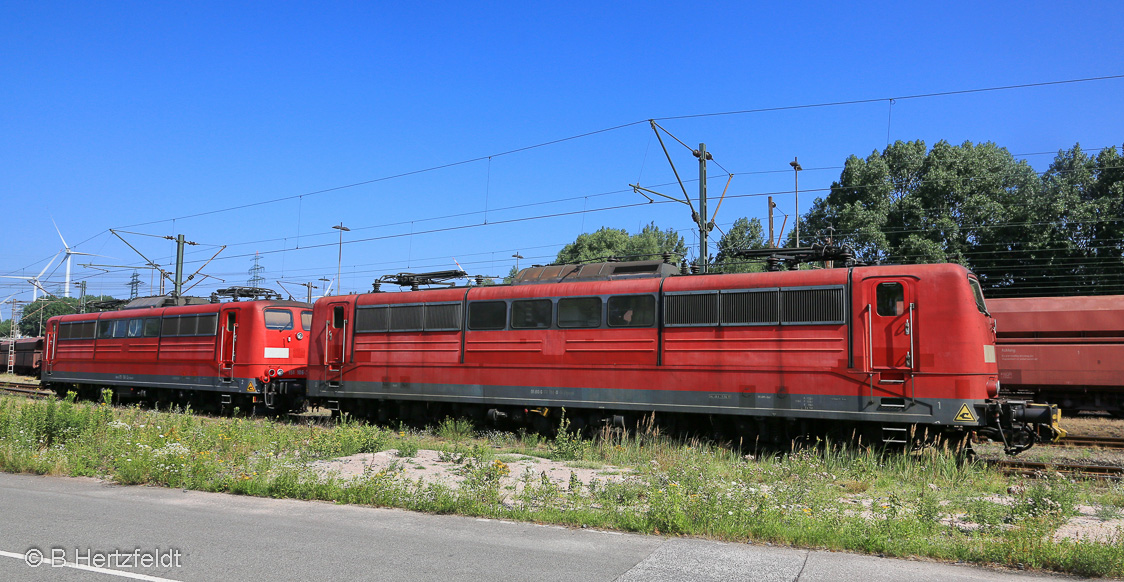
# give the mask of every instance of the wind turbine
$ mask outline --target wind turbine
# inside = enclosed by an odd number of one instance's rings
[[[89,253],[80,252],[76,251],[72,251],[61,234],[61,232],[52,217],[52,222],[63,243],[64,247],[66,267],[66,274],[64,292],[64,297],[70,297],[71,281],[71,259],[72,255],[96,256],[102,256]]]
[[[40,281],[41,278],[57,257],[59,253],[56,253],[38,275],[30,278],[19,276],[1,276],[4,278],[9,278],[25,280],[33,286],[33,303],[37,298],[38,291],[42,288]]]

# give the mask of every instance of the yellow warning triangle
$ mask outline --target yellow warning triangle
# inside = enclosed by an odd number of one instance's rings
[[[955,421],[960,422],[977,422],[975,417],[966,403],[963,403],[960,409],[955,417]]]

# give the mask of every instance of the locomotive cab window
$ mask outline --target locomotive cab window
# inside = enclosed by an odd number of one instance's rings
[[[551,325],[553,305],[551,300],[547,299],[540,300],[520,300],[512,302],[511,311],[511,327],[517,329],[532,329],[549,328]]]
[[[650,295],[635,295],[633,296],[618,296],[610,297],[608,301],[608,325],[612,327],[651,327],[655,321],[655,298]]]
[[[878,285],[876,289],[876,295],[877,311],[878,315],[893,317],[902,315],[905,311],[904,288],[901,283],[893,282],[885,282]]]
[[[601,326],[602,302],[601,297],[578,297],[574,298],[562,298],[558,300],[558,313],[557,320],[559,328],[596,328]]]
[[[291,311],[286,309],[266,309],[264,313],[265,315],[265,328],[273,330],[289,330],[293,329],[293,315]]]
[[[968,280],[973,293],[977,309],[981,313],[990,316],[990,314],[987,309],[982,290],[979,283],[976,279],[970,278]]]
[[[469,307],[468,326],[470,330],[503,330],[506,326],[506,321],[507,307],[505,302],[501,301],[481,301],[469,303]]]
[[[301,326],[304,331],[311,331],[312,322],[312,318],[313,312],[308,310],[302,310],[301,313]]]

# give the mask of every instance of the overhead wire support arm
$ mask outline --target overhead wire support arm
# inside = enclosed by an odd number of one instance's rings
[[[654,201],[643,192],[645,192],[660,196],[674,202],[684,204],[688,204],[682,200],[647,188],[643,187],[638,184],[630,184],[629,186],[633,188],[634,192],[644,195],[650,202]]]
[[[727,192],[729,186],[732,181],[733,174],[727,171],[728,179],[722,194],[713,214],[710,220],[710,224],[714,224],[718,211],[720,208]],[[722,166],[716,162],[716,165],[719,165],[720,168]],[[725,167],[721,169],[725,171]]]
[[[201,266],[194,273],[187,277],[186,281],[192,280],[195,276],[199,274],[201,270],[207,266],[211,262],[226,248],[226,245],[222,245],[214,255],[209,259]],[[189,244],[195,244],[194,242]],[[208,277],[205,274],[204,277]]]
[[[683,193],[685,202],[691,209],[693,215],[696,214],[694,207],[687,192],[667,149],[665,144],[660,135],[659,130],[664,128],[656,124],[654,120],[649,120],[652,128],[670,165]],[[676,137],[665,130],[672,138],[682,144]]]
[[[221,282],[226,283],[225,279],[205,274],[202,274],[200,279],[189,287],[183,290],[183,293],[186,293],[192,289],[199,284],[208,279],[215,279]]]
[[[109,231],[122,241],[139,255],[146,260],[147,264],[161,273],[162,277],[166,278],[170,282],[174,282],[174,278],[158,264],[150,259],[125,239],[114,229],[109,229]]]

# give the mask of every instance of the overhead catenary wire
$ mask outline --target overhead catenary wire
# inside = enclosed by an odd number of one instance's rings
[[[1124,74],[1051,81],[914,94],[909,95],[838,101],[693,114],[657,117],[629,122],[504,151],[448,163],[327,188],[219,209],[204,211],[171,218],[148,221],[115,227],[121,229],[199,217],[224,212],[243,209],[337,191],[459,166],[532,150],[626,128],[649,122],[751,114],[770,112],[876,103],[891,100],[918,99],[1051,86],[1111,80],[1124,79]]]
[[[489,155],[397,174],[296,195],[289,196],[231,207],[227,209],[217,209],[173,218],[126,225],[128,227],[172,221],[218,213],[230,210],[234,210],[297,198],[303,205],[303,197],[330,192],[430,171],[434,171],[446,168],[529,150],[563,142],[621,129],[643,123],[645,121],[636,121],[535,144]],[[827,107],[876,102],[891,99],[914,99],[1016,89],[1118,79],[1124,78],[1123,74],[1106,76],[1001,86],[940,92],[872,99],[829,102],[789,106],[739,110],[653,118],[653,120],[672,120],[725,115],[736,115],[818,107]],[[572,215],[572,212],[545,215],[538,217],[523,217],[497,223],[498,224],[560,216]],[[743,172],[736,175],[782,173],[786,170],[766,170],[758,172]],[[348,244],[393,237],[402,235],[389,235],[389,237],[377,237],[347,241]],[[440,232],[460,228],[473,228],[479,225],[462,225],[462,226],[443,229],[433,229],[432,232]],[[731,195],[730,198],[742,198],[768,195],[765,193]],[[809,168],[810,171],[836,169],[841,167],[826,167],[824,168]],[[550,204],[556,201],[532,203],[524,206]],[[817,192],[830,191],[830,189],[813,189],[804,191]],[[1043,152],[1022,155],[1044,155],[1057,152]],[[599,212],[607,209],[583,210],[583,212]],[[272,252],[284,252],[291,249],[287,247]],[[418,222],[418,220],[404,221],[398,224]],[[598,195],[628,192],[623,190]],[[239,258],[247,255],[237,255],[228,258]],[[83,243],[104,233],[86,239]],[[383,228],[383,225],[366,228]],[[588,199],[589,195],[574,198],[583,198]],[[330,245],[315,245],[311,248]],[[252,243],[235,243],[235,245],[248,244]],[[420,220],[436,220],[436,218]],[[732,175],[736,173],[726,172]],[[298,243],[297,249],[301,248]]]

